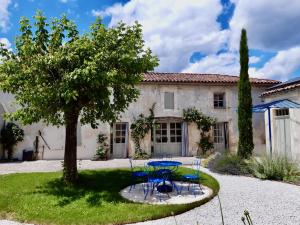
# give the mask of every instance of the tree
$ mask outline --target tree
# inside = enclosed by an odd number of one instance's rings
[[[242,29],[241,35],[240,46],[240,76],[238,84],[238,124],[239,134],[238,151],[238,155],[244,158],[249,158],[252,154],[254,146],[253,141],[252,118],[252,105],[251,86],[250,79],[249,81],[248,66],[249,59],[248,52],[247,39],[246,30]]]
[[[1,138],[0,138],[3,148],[4,151],[7,151],[7,157],[10,161],[12,159],[13,153],[13,148],[18,142],[23,141],[24,137],[24,131],[17,125],[15,123],[9,122],[10,123],[5,123],[2,129],[1,130]]]
[[[42,12],[38,11],[34,17],[34,29],[27,18],[22,18],[20,22],[20,34],[16,39],[16,51],[9,51],[2,46],[1,50],[2,64],[0,68],[0,83],[2,90],[14,94],[16,101],[21,107],[7,117],[11,119],[20,121],[24,124],[31,124],[41,121],[45,123],[59,126],[65,125],[64,179],[68,182],[74,182],[77,178],[77,155],[76,151],[77,145],[76,131],[78,119],[84,124],[91,124],[92,128],[96,128],[100,122],[111,122],[116,120],[120,114],[127,108],[129,104],[137,99],[139,92],[135,87],[142,79],[142,73],[154,69],[158,64],[158,58],[153,56],[150,49],[144,47],[141,25],[136,22],[133,26],[128,26],[121,22],[116,27],[106,28],[98,17],[88,33],[80,35],[75,24],[64,16],[59,19],[55,18],[48,24]]]

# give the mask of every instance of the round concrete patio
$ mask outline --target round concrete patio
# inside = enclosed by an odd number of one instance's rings
[[[152,194],[150,189],[145,199],[145,195],[146,191],[145,184],[139,184],[135,185],[135,187],[130,190],[130,186],[123,189],[120,193],[123,197],[131,201],[136,202],[151,204],[187,204],[199,201],[209,197],[213,194],[213,191],[209,188],[201,184],[201,190],[198,185],[194,185],[189,188],[189,184],[180,182],[174,182],[178,190],[174,189],[169,193],[160,193],[154,189]]]

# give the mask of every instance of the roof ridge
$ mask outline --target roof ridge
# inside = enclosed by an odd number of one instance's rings
[[[180,75],[197,76],[217,76],[228,77],[237,78],[240,76],[234,75],[225,74],[211,73],[197,73],[179,72],[162,72],[150,71],[152,72],[147,72],[143,74],[156,75]],[[280,81],[272,79],[260,78],[252,77],[248,77],[253,80],[253,79],[258,80],[272,81],[274,82],[281,83]]]

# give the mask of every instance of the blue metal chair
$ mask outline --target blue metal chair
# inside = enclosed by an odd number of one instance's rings
[[[193,192],[193,193],[196,197],[196,188],[198,185],[200,189],[203,194],[203,191],[200,182],[200,167],[201,163],[200,159],[196,159],[192,164],[193,173],[189,174],[186,174],[182,175],[182,178],[183,182],[185,181],[189,183],[188,186],[188,191],[190,190],[190,186],[192,186]],[[183,189],[183,186],[182,187]]]
[[[159,185],[161,188],[161,185],[166,185],[170,186],[177,191],[177,195],[179,192],[178,188],[176,185],[173,181],[172,178],[172,171],[168,169],[162,169],[158,170],[148,171],[148,182],[145,184],[144,189],[144,200],[146,199],[150,191],[152,195],[155,192],[153,191],[157,191],[160,201],[161,201],[161,198],[164,193],[158,191]],[[169,184],[169,185],[167,184],[168,182]]]
[[[130,165],[131,169],[131,178],[132,180],[131,185],[129,191],[129,192],[133,189],[131,188],[135,188],[135,184],[139,181],[145,182],[148,176],[148,172],[143,170],[135,170],[135,167],[133,166],[133,162],[131,158],[129,158]]]
[[[158,185],[164,182],[165,177],[163,177],[163,175],[157,171],[153,170],[155,171],[148,171],[148,177],[147,182],[144,187],[144,200],[146,199],[149,193],[150,190],[152,195],[153,194]]]

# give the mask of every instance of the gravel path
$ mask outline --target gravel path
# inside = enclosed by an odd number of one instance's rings
[[[223,208],[224,218],[226,225],[243,225],[240,219],[243,213],[244,209],[248,209],[255,225],[300,225],[300,187],[293,185],[278,182],[268,181],[262,181],[254,178],[222,175],[212,173],[203,168],[202,170],[214,176],[219,182],[221,186],[220,195]],[[202,206],[177,216],[176,217],[178,225],[196,225],[197,221],[202,225],[222,225],[221,220],[218,201],[216,197],[212,201]],[[37,171],[52,171],[61,170],[60,161],[52,161],[38,162],[27,162],[21,166],[9,164],[0,164],[0,174],[19,172],[24,172],[25,168],[28,172]],[[106,162],[94,162],[88,161],[81,161],[80,169],[88,169],[110,167],[124,167],[128,166],[128,160],[113,160]],[[174,217],[167,218],[139,223],[136,225],[175,225]],[[0,225],[20,225],[11,221],[0,221]],[[192,158],[183,158],[185,164],[191,163]],[[140,165],[145,162],[139,162]]]
[[[214,176],[219,182],[221,186],[220,193],[219,193],[223,209],[224,219],[226,225],[242,225],[241,219],[244,209],[248,209],[255,225],[300,225],[300,188],[299,186],[287,184],[279,182],[267,181],[262,181],[254,178],[238,176],[232,176],[215,174],[204,169],[202,170]],[[176,220],[179,225],[196,225],[197,221],[202,225],[222,225],[219,207],[218,199],[214,198],[213,200],[202,206],[177,216],[176,215]],[[169,217],[163,219],[141,223],[137,223],[136,225],[175,225],[174,218]]]

